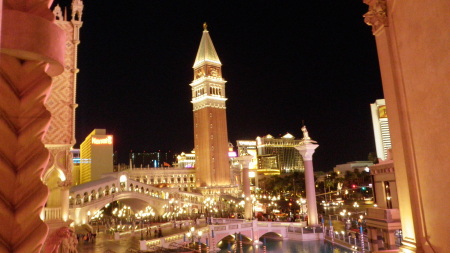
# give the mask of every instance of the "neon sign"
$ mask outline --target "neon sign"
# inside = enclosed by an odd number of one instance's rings
[[[112,143],[112,136],[108,136],[104,138],[100,138],[92,137],[92,144],[100,145],[105,144],[111,145]]]

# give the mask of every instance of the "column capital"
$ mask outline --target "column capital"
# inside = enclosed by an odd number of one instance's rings
[[[235,159],[244,167],[247,167],[248,169],[249,164],[251,161],[253,157],[254,156],[247,154],[242,155],[244,156],[240,156]]]
[[[304,161],[312,160],[312,157],[314,153],[316,148],[320,145],[316,144],[310,143],[304,143],[295,147],[300,153],[302,156]]]
[[[363,15],[364,19],[364,21],[367,25],[372,26],[372,33],[374,34],[380,29],[383,27],[388,26],[387,11],[387,5],[386,0],[364,0],[364,3],[368,5],[369,7],[368,12]]]

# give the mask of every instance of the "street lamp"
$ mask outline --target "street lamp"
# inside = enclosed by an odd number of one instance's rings
[[[199,249],[199,252],[201,252],[201,241],[202,231],[198,231],[198,241],[199,247],[198,245]]]
[[[196,227],[191,227],[189,232],[187,233],[186,234],[187,237],[192,239],[191,240],[192,245],[194,248],[194,243],[196,237],[198,239],[199,249],[201,252],[201,237],[203,233],[202,231],[198,230],[196,233],[195,228]]]
[[[88,218],[87,221],[88,225],[90,221],[90,217],[91,213],[89,210],[87,213]]]

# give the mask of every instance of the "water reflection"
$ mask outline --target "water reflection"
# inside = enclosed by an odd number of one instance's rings
[[[307,241],[303,242],[299,241],[285,240],[285,241],[277,239],[270,238],[266,238],[267,245],[266,250],[267,253],[330,253],[351,253],[352,251],[332,245],[328,243],[321,241]],[[219,246],[221,249],[220,253],[236,252],[251,253],[257,253],[264,252],[263,245],[252,245],[247,243],[242,245],[242,251],[240,250],[240,246],[238,245],[236,250],[236,246],[233,241],[223,241]]]

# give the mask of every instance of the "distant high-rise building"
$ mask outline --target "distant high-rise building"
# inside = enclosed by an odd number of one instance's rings
[[[154,168],[161,167],[171,167],[175,160],[174,154],[170,151],[166,152],[157,151],[155,152],[131,152],[129,153],[129,157],[130,161],[134,168],[145,167],[150,167]]]
[[[228,154],[228,139],[226,113],[225,80],[222,78],[221,63],[208,32],[206,24],[204,24],[204,30],[193,67],[194,71],[194,79],[190,85],[192,88],[192,100],[194,116],[194,140],[195,148],[197,181],[196,183],[198,187],[213,186],[230,186],[230,168]]]
[[[388,119],[386,108],[385,101],[384,99],[379,99],[374,102],[376,103],[371,104],[371,110],[374,132],[375,140],[377,157],[383,160],[387,159],[388,150],[392,148]]]
[[[182,152],[181,154],[177,156],[177,167],[181,168],[185,168],[190,169],[195,168],[195,152],[193,151],[190,153],[186,153]]]
[[[85,139],[85,140],[80,146],[80,184],[100,179],[102,174],[113,172],[113,135],[106,135],[106,129],[94,129]]]
[[[299,152],[294,147],[300,144],[300,139],[296,140],[294,136],[288,133],[280,138],[274,138],[273,136],[269,135],[262,137],[257,137],[256,141],[258,156],[258,174],[273,175],[285,173],[290,173],[298,171],[304,171],[303,159]]]

